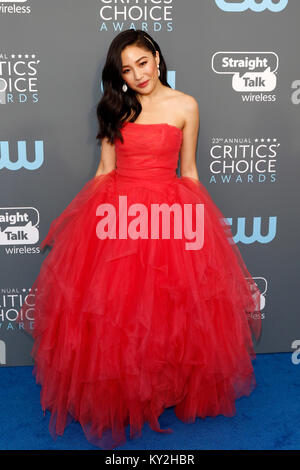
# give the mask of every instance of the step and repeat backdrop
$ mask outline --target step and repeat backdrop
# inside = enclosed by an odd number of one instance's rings
[[[197,163],[199,178],[231,225],[234,238],[249,270],[261,291],[262,337],[255,347],[257,353],[290,352],[300,348],[299,283],[299,240],[300,236],[299,203],[300,62],[298,49],[300,42],[300,2],[296,0],[69,0],[0,0],[0,192],[0,251],[1,267],[0,290],[0,366],[31,365],[33,340],[16,321],[17,312],[25,300],[34,309],[34,294],[30,289],[48,252],[40,253],[39,244],[46,235],[52,220],[58,216],[89,179],[93,178],[100,160],[101,151],[96,139],[97,128],[96,107],[102,95],[101,74],[109,45],[116,34],[127,28],[144,29],[158,42],[168,68],[168,82],[172,87],[195,97],[199,103],[200,127],[197,150]]]

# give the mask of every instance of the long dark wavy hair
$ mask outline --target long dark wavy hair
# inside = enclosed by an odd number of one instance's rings
[[[147,33],[141,30],[128,29],[123,31],[116,36],[110,45],[107,55],[106,61],[102,73],[103,95],[97,106],[97,116],[99,123],[99,130],[96,139],[103,139],[105,136],[112,145],[118,137],[123,143],[123,138],[120,130],[125,120],[135,121],[143,108],[136,96],[136,92],[128,86],[127,90],[124,94],[122,88],[124,81],[121,74],[122,70],[121,52],[128,45],[133,45],[149,50],[155,57],[156,49],[159,53],[160,59],[159,70],[160,68],[160,80],[163,85],[170,87],[167,81],[167,67],[159,46],[155,40]],[[155,44],[155,51],[150,41],[145,38],[147,37]]]

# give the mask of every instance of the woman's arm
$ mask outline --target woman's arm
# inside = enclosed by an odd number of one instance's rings
[[[110,172],[116,168],[116,162],[115,145],[108,142],[108,141],[105,137],[101,142],[101,157],[99,165],[96,172],[95,177],[96,177],[102,174],[106,174]]]
[[[183,101],[184,110],[185,118],[185,124],[183,130],[183,139],[180,154],[180,176],[186,176],[191,177],[199,180],[196,162],[196,151],[200,119],[199,118],[199,113],[198,102],[194,97],[190,95],[186,95]]]

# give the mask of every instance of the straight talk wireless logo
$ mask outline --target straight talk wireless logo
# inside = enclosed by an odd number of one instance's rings
[[[272,102],[276,101],[276,95],[270,93],[276,88],[277,82],[277,74],[279,59],[277,54],[273,52],[233,52],[221,51],[216,53],[212,56],[211,65],[212,69],[216,74],[223,75],[229,75],[232,77],[231,81],[232,87],[235,92],[240,93],[244,102]]]
[[[40,249],[33,245],[38,244],[39,238],[39,224],[40,218],[39,211],[33,207],[0,207],[0,246],[6,248],[5,252],[9,255],[20,254],[31,254],[40,252]]]
[[[31,13],[31,5],[29,5],[27,0],[3,0],[1,1],[0,2],[0,15],[3,14],[27,14]]]

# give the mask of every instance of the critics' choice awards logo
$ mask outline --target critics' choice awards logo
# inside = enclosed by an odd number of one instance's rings
[[[153,31],[157,32],[162,30],[171,31],[173,30],[173,0],[100,0],[99,14],[100,22],[99,31],[111,31],[115,32],[127,29],[144,29],[147,31]]]
[[[2,330],[9,331],[24,330],[24,322],[26,321],[27,326],[32,330],[34,329],[34,321],[36,309],[36,301],[35,292],[30,288],[2,288],[0,291],[0,331]],[[20,309],[24,304],[24,311]]]
[[[277,138],[257,138],[253,139],[247,138],[224,138],[214,137],[212,141],[210,152],[210,160],[209,169],[211,174],[209,184],[262,183],[272,183],[276,181],[277,169],[277,159],[280,149],[280,144]]]
[[[273,12],[279,12],[285,9],[288,3],[288,0],[245,0],[241,1],[231,0],[215,0],[216,5],[222,10],[228,12],[243,12],[247,10],[251,10],[255,12],[260,12],[265,10],[269,10]]]
[[[26,14],[31,13],[31,6],[29,5],[27,0],[1,0],[0,7],[0,14]]]
[[[40,219],[38,210],[33,207],[2,207],[0,210],[0,245],[4,246],[13,245],[30,245],[38,243],[39,239],[39,230],[38,228]]]
[[[253,95],[254,92],[270,92],[275,89],[277,82],[277,72],[279,59],[277,54],[273,52],[231,52],[221,51],[216,53],[212,56],[211,65],[212,69],[216,74],[223,75],[232,75],[232,87],[234,91],[241,93],[250,92],[250,95],[241,95],[244,102],[264,101],[276,101],[275,95],[271,95],[267,97]]]
[[[28,159],[28,154],[26,145],[26,141],[17,141],[17,158],[14,152],[11,156],[10,152],[9,141],[0,141],[0,170],[5,169],[13,171],[16,171],[23,168],[29,170],[35,170],[41,167],[44,161],[44,148],[43,141],[34,141],[34,159],[32,159],[32,155],[30,153],[30,162]]]
[[[37,75],[40,61],[36,56],[36,54],[14,54],[0,53],[0,104],[17,103],[38,102]]]

